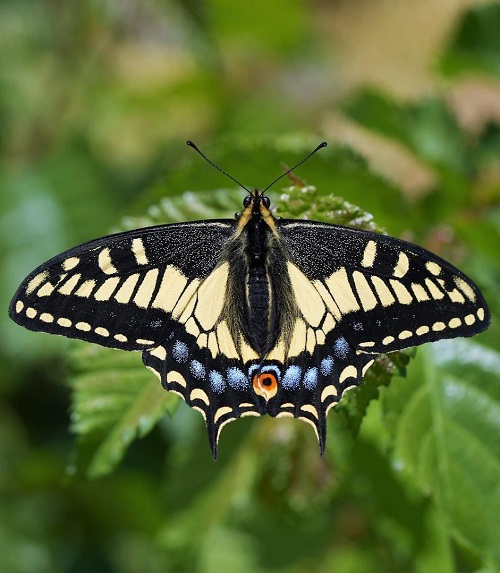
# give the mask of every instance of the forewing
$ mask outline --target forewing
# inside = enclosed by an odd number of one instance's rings
[[[279,227],[294,263],[314,285],[335,320],[336,327],[354,348],[373,353],[389,352],[444,338],[475,335],[488,327],[490,320],[487,304],[476,285],[460,271],[447,262],[419,246],[384,235],[315,222],[283,221]]]
[[[9,313],[12,319],[28,329],[77,338],[105,346],[128,350],[140,350],[161,343],[173,328],[177,327],[179,317],[202,281],[211,273],[218,263],[225,244],[233,231],[233,221],[219,220],[157,226],[112,235],[86,243],[63,253],[43,264],[24,280],[11,302]]]

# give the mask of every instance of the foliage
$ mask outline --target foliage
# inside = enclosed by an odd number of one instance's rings
[[[359,389],[348,395],[329,417],[327,451],[321,459],[310,427],[296,420],[242,419],[224,429],[217,463],[212,462],[201,417],[159,386],[139,357],[24,331],[0,317],[2,363],[0,398],[0,572],[98,573],[252,571],[274,573],[388,571],[490,573],[500,570],[500,504],[498,477],[500,470],[500,331],[499,178],[500,136],[498,104],[498,3],[483,3],[459,12],[433,61],[432,82],[411,98],[401,97],[396,77],[392,89],[364,81],[348,86],[348,70],[342,67],[336,10],[349,10],[348,3],[257,2],[240,7],[228,1],[103,2],[57,3],[10,0],[0,5],[0,234],[1,300],[4,309],[17,284],[34,266],[74,244],[116,230],[169,221],[231,216],[241,208],[242,192],[231,185],[182,144],[187,138],[200,142],[210,157],[246,185],[264,187],[278,175],[281,160],[291,166],[321,141],[338,135],[331,125],[333,111],[362,133],[376,151],[387,142],[414,161],[427,183],[416,192],[404,194],[411,172],[394,177],[388,166],[365,158],[365,148],[347,136],[300,167],[285,192],[273,189],[270,196],[280,216],[308,217],[385,230],[436,251],[473,277],[487,298],[494,319],[489,330],[476,339],[447,341],[380,359]],[[457,93],[472,82],[476,93],[457,105]],[[481,111],[471,124],[459,109],[475,107]],[[355,3],[360,17],[378,3]],[[365,39],[359,30],[347,30],[358,44]]]

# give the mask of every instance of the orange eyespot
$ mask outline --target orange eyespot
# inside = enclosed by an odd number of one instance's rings
[[[277,392],[278,388],[278,383],[277,378],[275,374],[271,372],[256,372],[253,376],[252,381],[254,390],[257,395],[264,397],[267,401],[275,396]]]

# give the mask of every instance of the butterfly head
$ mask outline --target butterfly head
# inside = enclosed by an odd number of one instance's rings
[[[243,200],[243,206],[244,208],[237,218],[238,220],[238,226],[241,231],[251,220],[256,221],[264,221],[274,231],[276,227],[275,219],[270,210],[270,200],[268,196],[264,195],[264,192],[254,188]]]
[[[270,204],[270,200],[268,196],[264,195],[264,192],[262,192],[257,189],[254,189],[248,193],[250,194],[244,197],[243,204],[245,210],[251,207],[252,213],[256,215],[262,214],[262,208],[269,212]]]

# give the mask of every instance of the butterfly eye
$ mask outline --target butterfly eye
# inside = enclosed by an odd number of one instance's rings
[[[249,206],[251,204],[252,200],[252,196],[248,195],[246,196],[245,196],[243,201],[243,205],[245,208]]]
[[[262,202],[264,206],[264,207],[269,208],[270,206],[270,201],[269,197],[265,196],[262,196]]]

